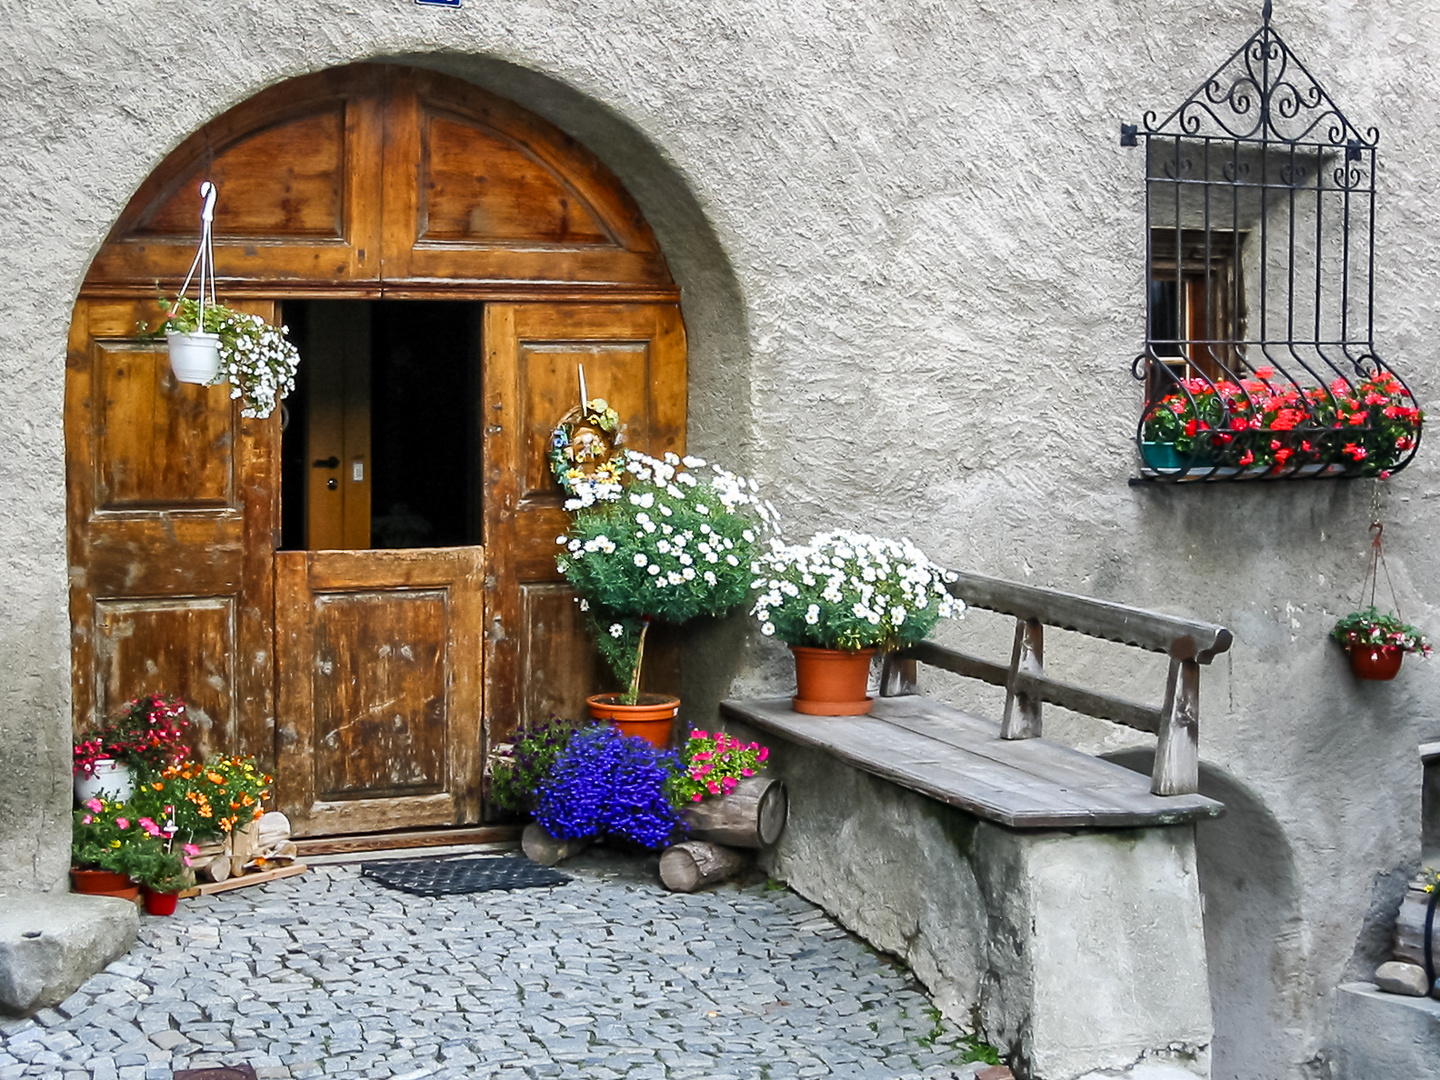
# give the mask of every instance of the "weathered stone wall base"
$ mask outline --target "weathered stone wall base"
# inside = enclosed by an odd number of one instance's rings
[[[1000,827],[845,765],[824,753],[771,740],[773,768],[789,787],[790,817],[786,832],[768,856],[767,868],[873,944],[905,959],[948,1017],[971,1026],[1010,1056],[1017,1075],[1038,1080],[1071,1080],[1088,1075],[1143,1077],[1209,1076],[1212,1023],[1192,826],[1084,832],[1024,831]]]

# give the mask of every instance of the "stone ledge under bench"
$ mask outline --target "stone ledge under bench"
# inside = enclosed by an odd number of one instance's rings
[[[796,715],[785,700],[724,702],[720,711],[733,733],[771,745],[770,769],[788,784],[789,822],[777,846],[764,855],[766,868],[879,948],[904,958],[947,1015],[1008,1053],[1017,1076],[1031,1080],[1077,1080],[1094,1076],[1158,1079],[1208,1077],[1212,1028],[1193,822],[1223,812],[1222,805],[1201,795],[1154,796],[1147,777],[1041,738],[1002,741],[997,725],[916,695],[876,699],[870,716],[830,718]]]

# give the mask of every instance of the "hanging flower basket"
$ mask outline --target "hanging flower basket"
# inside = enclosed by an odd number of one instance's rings
[[[166,316],[157,333],[165,333],[173,372],[177,381],[195,384],[230,383],[232,399],[242,398],[242,416],[261,419],[269,417],[278,401],[292,391],[300,355],[288,338],[288,328],[271,326],[258,316],[243,314],[219,304],[215,296],[212,228],[216,189],[208,181],[200,186],[203,201],[201,238],[195,259],[175,301],[161,300]],[[197,297],[192,300],[185,295],[193,279],[198,281]]]
[[[1349,654],[1352,670],[1358,678],[1373,680],[1391,680],[1399,672],[1405,652],[1417,652],[1427,658],[1433,650],[1431,645],[1419,629],[1404,622],[1398,613],[1398,603],[1383,556],[1383,524],[1375,522],[1369,527],[1373,535],[1369,564],[1362,586],[1362,596],[1368,590],[1369,606],[1342,616],[1329,635],[1345,646]],[[1390,588],[1393,610],[1382,613],[1375,605],[1376,584],[1382,571]]]

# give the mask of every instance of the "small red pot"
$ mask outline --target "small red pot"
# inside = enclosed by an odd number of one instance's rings
[[[1402,665],[1404,650],[1398,646],[1352,645],[1348,648],[1352,670],[1357,677],[1363,679],[1380,681],[1393,679],[1398,673]]]
[[[169,916],[175,913],[178,901],[178,893],[161,893],[145,888],[143,892],[144,907],[147,914],[158,916]]]

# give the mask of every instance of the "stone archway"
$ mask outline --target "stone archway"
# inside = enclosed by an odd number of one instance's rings
[[[583,145],[527,109],[452,76],[395,65],[354,65],[273,87],[208,124],[174,151],[141,187],[93,263],[75,312],[67,395],[71,562],[79,568],[71,598],[75,718],[81,727],[113,701],[153,688],[203,701],[207,749],[246,752],[281,767],[281,802],[310,831],[336,832],[473,822],[480,816],[484,749],[525,715],[576,707],[586,673],[583,631],[555,578],[552,540],[565,521],[539,461],[578,358],[616,387],[609,396],[627,415],[632,443],[653,451],[685,450],[687,377],[678,291],[657,238],[623,184]],[[339,658],[328,654],[285,664],[296,647],[332,640],[285,606],[305,605],[311,622],[338,609],[325,597],[396,596],[395,585],[355,559],[281,558],[277,548],[279,426],[243,420],[210,391],[176,386],[158,359],[132,338],[135,321],[152,318],[155,281],[173,290],[188,264],[195,189],[206,177],[230,194],[217,215],[217,267],[222,296],[269,316],[294,299],[463,299],[484,307],[473,352],[484,357],[483,390],[474,405],[484,437],[484,532],[465,566],[393,569],[441,606],[414,615],[357,612],[340,631],[361,642],[366,624],[431,625],[443,637],[413,680],[414,702],[383,720],[408,736],[383,738],[342,707],[310,676]],[[369,748],[404,749],[433,728],[439,741],[401,766],[377,751],[371,778],[350,776]],[[149,436],[121,440],[144,417]],[[395,689],[391,680],[373,689],[377,702]]]

